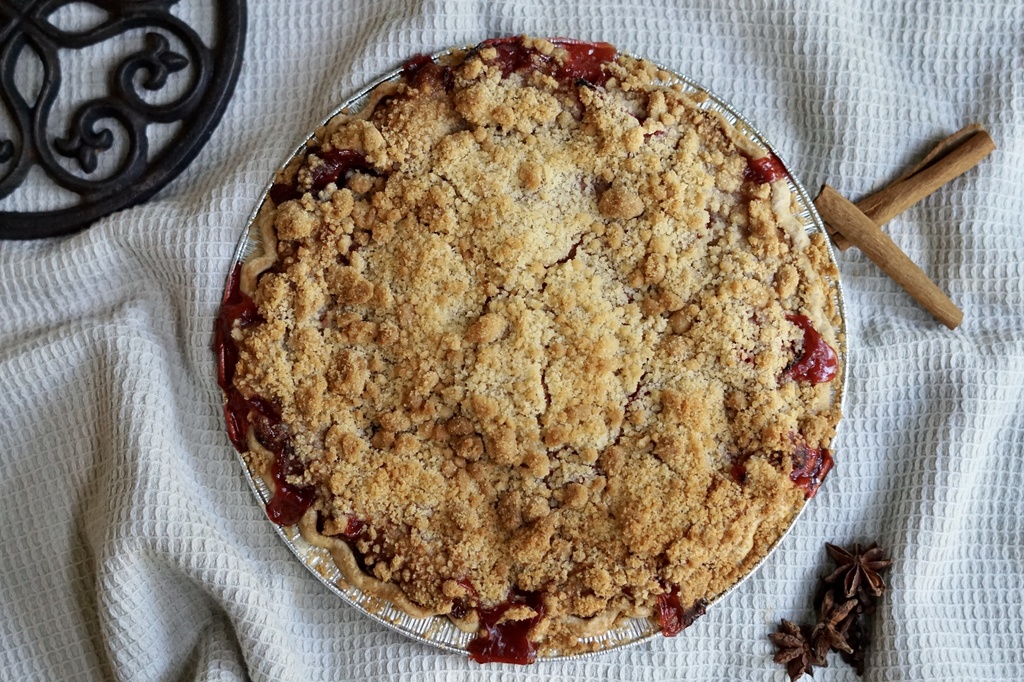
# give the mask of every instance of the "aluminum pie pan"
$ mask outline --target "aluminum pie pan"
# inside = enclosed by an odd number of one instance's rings
[[[468,645],[475,635],[458,629],[446,616],[414,618],[380,597],[369,595],[348,583],[326,549],[314,546],[302,537],[297,525],[281,526],[266,518],[298,560],[327,588],[343,601],[379,623],[410,638],[445,651],[468,655]],[[685,93],[706,95],[699,108],[718,112],[744,136],[775,156],[786,170],[786,180],[798,209],[794,214],[808,234],[828,234],[809,194],[778,150],[753,124],[726,101],[688,76],[656,62],[651,62],[662,72],[669,75],[666,85],[678,84]],[[662,632],[657,623],[651,618],[629,618],[618,627],[600,635],[579,640],[594,649],[583,653],[563,654],[557,651],[537,654],[536,662],[573,660],[589,658],[611,651],[634,646],[652,639]],[[840,381],[833,388],[833,406],[841,411],[848,374],[848,358],[844,296],[836,267],[836,278],[825,277],[838,314],[836,351],[839,357]],[[260,243],[257,216],[265,203],[274,182],[272,177],[250,215],[235,250],[230,270],[256,252]],[[399,80],[404,68],[398,67],[378,77],[353,95],[324,118],[318,129],[340,114],[358,114],[369,103],[371,93],[381,85]],[[809,499],[801,507],[787,528],[759,561],[734,584],[705,603],[707,608],[722,600],[749,578],[768,560],[791,531],[808,505]],[[272,490],[241,453],[236,451],[245,477],[257,500],[264,508],[273,496]],[[307,144],[317,136],[314,129],[279,168],[278,173],[306,150]],[[436,60],[473,46],[447,48],[430,55]],[[825,240],[829,261],[836,266],[836,257],[831,241]],[[620,56],[639,58],[630,53],[618,52]]]

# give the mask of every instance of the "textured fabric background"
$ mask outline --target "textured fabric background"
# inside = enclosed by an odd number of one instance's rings
[[[1024,274],[1020,255],[1024,250],[1024,4],[1019,0],[845,0],[840,3],[626,1],[541,1],[254,0],[250,3],[246,61],[224,121],[188,170],[145,205],[105,218],[79,236],[0,246],[0,679],[285,680],[467,679],[783,680],[767,636],[780,617],[808,619],[814,580],[828,566],[822,543],[878,540],[895,559],[868,661],[867,680],[1024,680]],[[855,199],[893,177],[942,137],[972,121],[984,123],[1000,147],[984,164],[890,223],[886,230],[966,312],[958,331],[943,329],[857,251],[839,254],[850,332],[850,386],[832,475],[781,547],[761,569],[681,636],[586,660],[521,668],[479,665],[403,638],[348,607],[317,582],[279,540],[250,491],[224,431],[209,342],[232,251],[251,210],[279,163],[331,109],[368,81],[415,53],[521,32],[606,40],[689,74],[732,103],[764,132],[811,191],[826,181]],[[835,657],[815,680],[853,680],[854,672]],[[180,1],[175,13],[209,12],[209,3]],[[65,88],[86,90],[93,81],[69,79]]]

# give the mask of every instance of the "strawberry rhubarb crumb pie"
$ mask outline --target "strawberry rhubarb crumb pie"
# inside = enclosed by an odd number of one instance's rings
[[[670,637],[689,625],[710,602],[748,573],[776,543],[832,466],[829,448],[839,417],[841,324],[833,289],[836,273],[823,235],[804,230],[782,165],[768,152],[649,62],[616,54],[608,44],[514,37],[407,63],[400,76],[376,88],[360,113],[335,115],[278,176],[254,222],[260,247],[231,273],[214,341],[230,439],[274,491],[266,512],[278,524],[296,524],[308,542],[328,550],[347,581],[414,617],[445,616],[473,635],[467,649],[477,661],[531,662],[539,653],[580,654],[628,619],[648,618]]]

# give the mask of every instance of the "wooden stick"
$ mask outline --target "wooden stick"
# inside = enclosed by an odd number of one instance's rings
[[[943,185],[974,167],[996,148],[993,140],[979,124],[973,124],[944,139],[920,162],[885,188],[857,202],[856,207],[878,225],[882,225],[931,194]],[[827,230],[835,245],[844,252],[851,245],[851,241],[841,227],[824,215]]]
[[[973,123],[962,128],[958,131],[940,141],[925,157],[894,180],[889,184],[895,184],[911,176],[945,156],[957,148],[970,137],[979,132],[986,133],[982,125],[978,123]]]
[[[836,224],[842,225],[843,234],[878,266],[942,323],[950,329],[956,328],[962,320],[963,313],[887,235],[881,231],[874,221],[830,186],[824,185],[814,203],[823,217],[827,215]]]

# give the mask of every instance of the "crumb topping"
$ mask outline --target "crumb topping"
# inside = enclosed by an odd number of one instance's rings
[[[239,351],[233,382],[245,397],[259,397],[277,406],[302,470],[287,481],[314,489],[322,534],[341,535],[351,518],[366,524],[352,544],[367,571],[431,613],[447,614],[466,599],[483,608],[505,601],[513,591],[543,594],[544,611],[531,636],[565,652],[575,647],[583,619],[653,615],[658,597],[675,588],[683,605],[711,599],[735,583],[765,555],[804,504],[805,491],[793,484],[794,444],[827,449],[839,418],[832,384],[787,380],[784,372],[800,355],[804,334],[786,315],[804,314],[829,345],[836,346],[837,311],[825,278],[836,276],[822,236],[795,229],[786,182],[755,184],[745,175],[749,150],[737,147],[735,130],[679,87],[660,84],[656,66],[621,56],[609,65],[606,85],[566,84],[534,70],[504,74],[491,47],[453,57],[451,82],[417,76],[380,100],[368,117],[333,120],[316,143],[320,151],[353,150],[367,163],[316,190],[322,158],[312,153],[293,173],[299,196],[268,208],[277,247],[271,266],[261,266],[252,295],[261,320],[233,331]],[[502,616],[515,621],[539,617],[534,609],[517,604]],[[565,50],[539,40],[536,49],[558,61]]]

